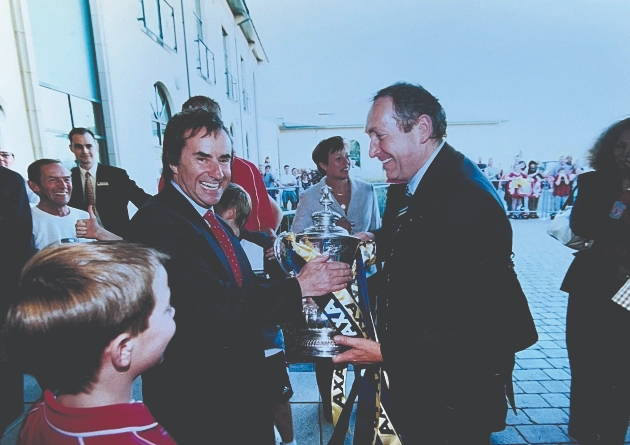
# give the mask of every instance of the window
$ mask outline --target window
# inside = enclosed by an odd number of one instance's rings
[[[210,50],[204,42],[203,35],[203,25],[201,7],[201,0],[195,0],[195,16],[197,24],[197,36],[195,40],[197,44],[197,69],[200,76],[211,84],[216,84],[216,77],[214,53]]]
[[[228,35],[225,30],[222,30],[223,34],[223,40],[224,58],[225,64],[226,86],[226,92],[227,96],[231,101],[235,102],[238,100],[237,93],[237,84],[236,80],[230,71],[229,41]]]
[[[143,22],[144,26],[144,31],[157,42],[177,52],[177,48],[174,10],[166,0],[140,0],[141,7],[139,21]]]
[[[45,156],[58,159],[68,166],[73,166],[75,161],[74,154],[68,149],[69,143],[67,136],[71,129],[75,127],[83,127],[92,131],[99,146],[99,162],[108,164],[107,145],[104,136],[104,128],[101,104],[45,87],[39,87],[42,109],[42,117],[45,130],[44,143],[46,150]]]
[[[151,103],[152,115],[152,127],[155,146],[163,146],[163,138],[166,125],[171,116],[171,112],[165,88],[157,82],[154,86],[154,97]]]

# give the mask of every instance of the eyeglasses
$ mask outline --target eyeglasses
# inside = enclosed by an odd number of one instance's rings
[[[10,152],[0,152],[0,157],[5,158],[14,157],[14,154]]]

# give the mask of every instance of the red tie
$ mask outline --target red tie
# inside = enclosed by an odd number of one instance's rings
[[[212,211],[207,211],[204,218],[209,224],[211,230],[217,239],[221,248],[229,263],[236,281],[239,286],[242,286],[242,274],[236,256],[234,248],[225,230],[219,222]]]

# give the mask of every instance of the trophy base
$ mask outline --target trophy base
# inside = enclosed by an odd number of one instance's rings
[[[349,349],[334,343],[333,338],[338,333],[333,329],[328,329],[306,330],[302,329],[288,330],[285,327],[285,351],[287,363],[313,363],[322,360],[328,360],[337,355]]]

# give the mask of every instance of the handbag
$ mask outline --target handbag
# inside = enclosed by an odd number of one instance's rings
[[[547,229],[547,234],[556,239],[564,245],[575,250],[581,250],[589,247],[592,242],[574,234],[570,227],[570,218],[572,207],[566,204],[574,200],[567,199],[560,212],[557,213],[555,217],[549,225]],[[571,192],[571,197],[573,197],[576,187]]]

